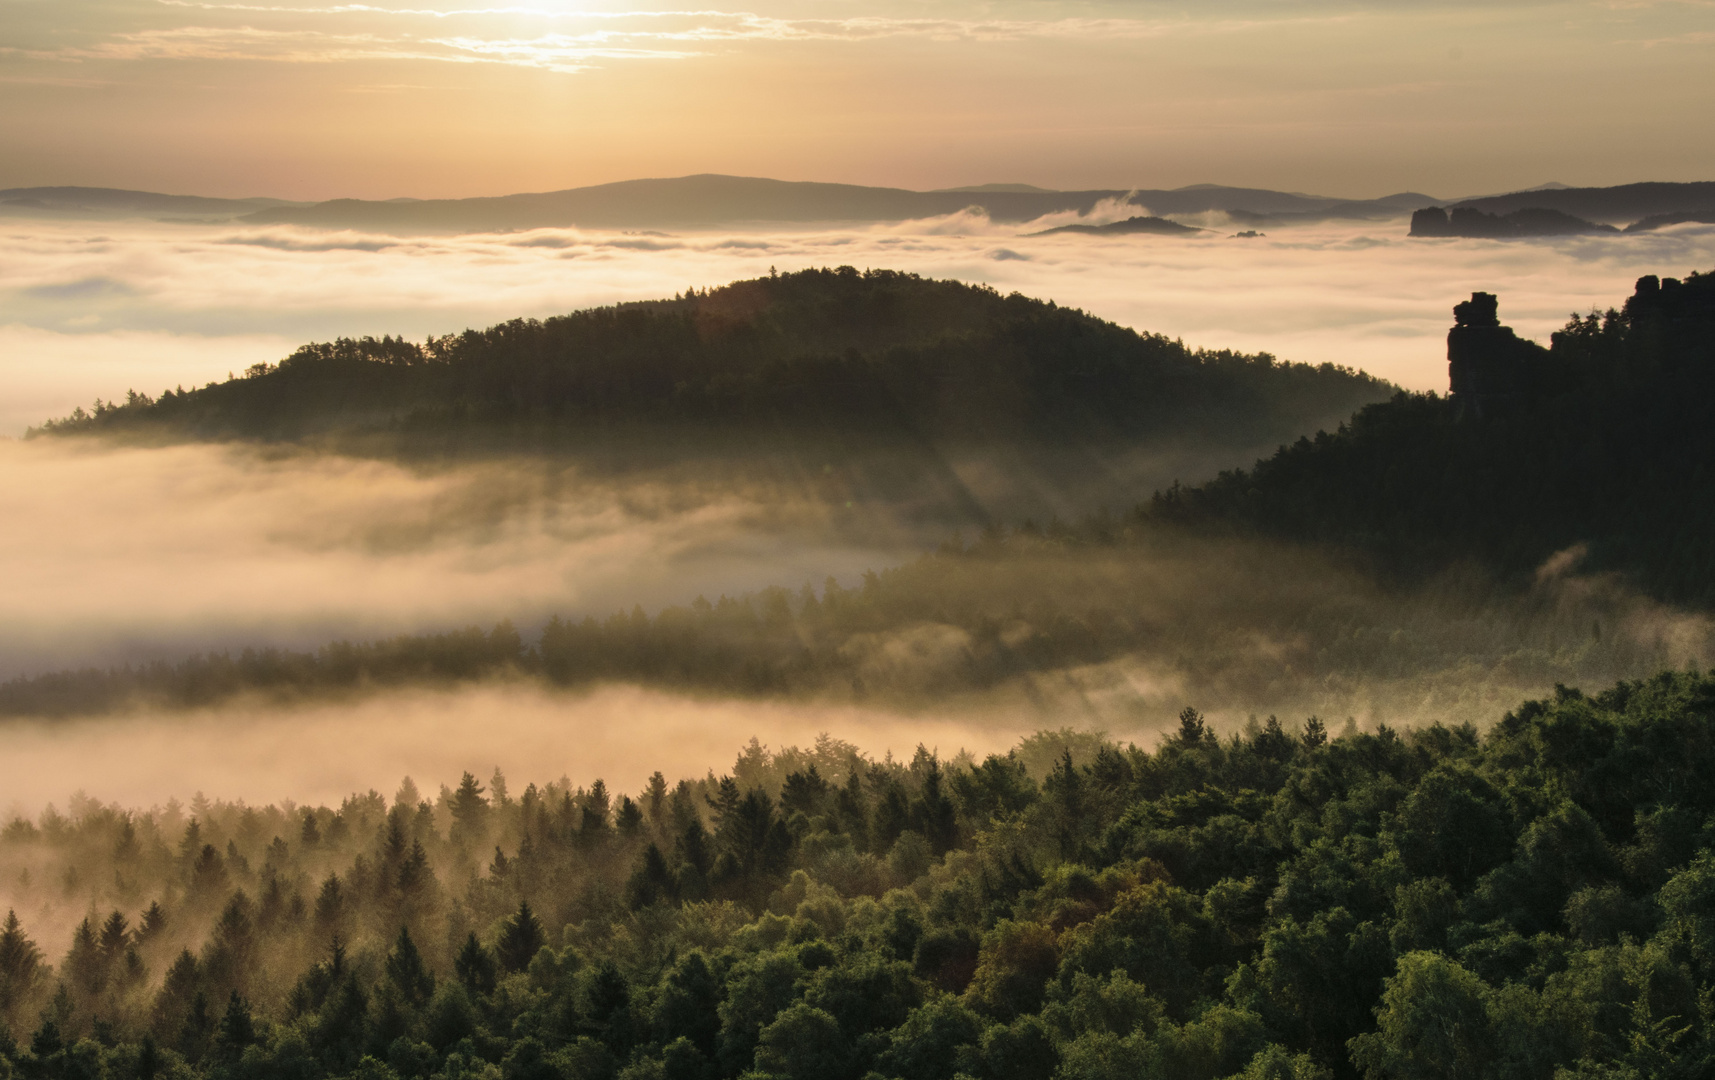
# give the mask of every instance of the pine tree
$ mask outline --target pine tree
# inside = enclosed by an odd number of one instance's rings
[[[227,1006],[217,1029],[213,1050],[217,1059],[234,1064],[242,1055],[244,1049],[256,1042],[257,1038],[253,1017],[248,1001],[235,990],[230,993]]]
[[[87,1000],[100,994],[105,987],[105,968],[96,930],[87,916],[80,923],[74,931],[71,947],[65,962],[65,974],[77,992]]]
[[[526,901],[521,901],[519,908],[504,926],[497,942],[496,952],[501,968],[507,972],[523,971],[546,942],[546,935],[540,922]]]
[[[639,863],[627,885],[627,901],[632,910],[640,910],[660,902],[674,899],[673,878],[658,844],[651,842],[639,858]]]
[[[1073,763],[1070,750],[1066,750],[1054,769],[1044,781],[1044,791],[1049,805],[1054,830],[1062,858],[1068,861],[1075,859],[1082,846],[1082,838],[1088,823],[1084,820],[1085,806],[1083,777],[1080,771]]]
[[[9,1028],[21,1018],[19,1014],[36,992],[41,977],[39,949],[25,934],[14,911],[9,910],[3,927],[0,931],[0,1027]]]
[[[161,1070],[163,1063],[158,1046],[153,1035],[146,1033],[142,1038],[136,1062],[134,1067],[137,1080],[154,1080]]]
[[[158,901],[152,901],[144,913],[135,936],[136,943],[140,946],[157,940],[167,926],[167,914]]]
[[[484,833],[489,806],[488,801],[483,797],[485,789],[468,770],[463,775],[459,786],[451,800],[451,811],[453,818],[452,840],[456,844],[466,846],[480,843]]]
[[[709,888],[709,876],[713,863],[708,834],[700,822],[693,818],[685,827],[675,842],[675,858],[678,865],[674,881],[674,893],[686,902],[706,900]]]
[[[122,958],[130,944],[129,921],[119,910],[114,910],[103,923],[99,941],[100,950],[105,964],[110,968]]]
[[[176,1042],[185,1025],[195,999],[201,991],[202,973],[197,958],[186,948],[178,956],[168,970],[154,1004],[153,1027],[156,1034],[164,1040]]]
[[[925,772],[922,791],[912,810],[912,825],[926,838],[934,855],[942,856],[956,846],[958,839],[956,812],[952,802],[943,791],[943,776],[937,760],[931,755]]]
[[[1193,707],[1187,706],[1179,715],[1180,726],[1179,737],[1181,743],[1188,748],[1194,748],[1201,745],[1208,733],[1203,716]]]
[[[345,901],[341,879],[335,874],[330,874],[323,882],[314,906],[314,919],[317,929],[324,934],[336,935],[343,929],[345,913]]]
[[[664,774],[656,770],[650,777],[643,799],[644,812],[648,824],[658,837],[663,835],[667,824],[666,820],[668,789]]]
[[[615,824],[618,832],[628,839],[636,836],[641,830],[644,819],[643,812],[629,796],[622,796],[619,808],[615,816]]]
[[[409,901],[421,895],[428,886],[433,876],[429,868],[426,854],[420,842],[414,840],[409,854],[400,866],[396,880],[396,885],[403,899]]]
[[[580,842],[589,847],[594,847],[605,841],[609,834],[611,809],[609,795],[604,781],[598,778],[591,786],[583,801],[579,831]]]
[[[455,972],[463,985],[472,993],[485,994],[494,991],[496,980],[496,967],[494,958],[480,943],[475,934],[471,932],[455,959],[454,964]]]
[[[401,926],[398,936],[385,961],[385,971],[390,981],[398,991],[403,1000],[413,1006],[420,1006],[427,1002],[434,990],[435,980],[424,964],[419,951],[412,940],[407,927]]]
[[[1325,745],[1328,739],[1324,722],[1314,715],[1306,720],[1302,741],[1307,748],[1316,749]]]

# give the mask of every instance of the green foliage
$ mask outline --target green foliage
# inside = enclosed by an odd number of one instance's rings
[[[1698,1076],[1715,1064],[1715,792],[1705,782],[1715,678],[1670,673],[1589,696],[1567,692],[1513,710],[1486,732],[1435,727],[1304,740],[1276,722],[1226,736],[1188,721],[1152,749],[1049,738],[987,761],[872,761],[830,738],[810,750],[745,748],[729,774],[640,792],[633,828],[618,827],[629,796],[555,783],[484,803],[481,841],[500,850],[485,868],[471,859],[469,802],[451,788],[437,805],[408,783],[393,803],[369,793],[332,807],[257,807],[213,802],[127,815],[88,800],[0,830],[0,864],[34,868],[18,889],[26,910],[68,903],[76,912],[51,968],[17,918],[0,930],[0,960],[23,995],[0,1038],[0,1075],[142,1078],[717,1080],[770,1077],[1019,1080],[1120,1076],[1230,1080],[1434,1077]],[[897,836],[878,853],[872,825],[892,805]],[[109,915],[122,865],[131,917]],[[419,882],[407,903],[399,871],[414,864]],[[227,876],[210,895],[210,850]],[[1018,762],[1041,758],[1042,789]],[[1613,791],[1642,793],[1625,813]],[[640,879],[657,891],[636,904]]]

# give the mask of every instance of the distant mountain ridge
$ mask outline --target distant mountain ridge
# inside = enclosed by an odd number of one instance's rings
[[[1048,190],[1021,184],[990,184],[934,191],[704,174],[687,177],[631,180],[559,191],[461,199],[391,200],[335,199],[311,204],[271,199],[213,199],[94,188],[23,188],[0,191],[0,215],[155,217],[171,219],[225,218],[250,224],[290,224],[323,228],[439,232],[507,231],[549,227],[695,229],[751,224],[877,223],[945,216],[978,206],[995,222],[1024,223],[1051,214],[1089,214],[1101,203],[1118,201],[1149,217],[1227,212],[1251,221],[1319,220],[1328,217],[1390,219],[1435,200],[1426,194],[1400,193],[1373,200],[1351,200],[1261,189],[1202,184],[1173,190],[1141,189]]]
[[[1646,182],[1599,188],[1559,188],[1513,193],[1463,201],[1458,205],[1497,215],[1524,209],[1553,210],[1599,224],[1623,225],[1647,217],[1707,210],[1715,211],[1715,182],[1670,183]]]
[[[37,215],[45,212],[59,216],[165,216],[172,218],[196,219],[214,217],[232,217],[278,207],[304,207],[312,204],[263,197],[236,199],[164,194],[132,190],[67,186],[0,189],[0,215]]]
[[[219,221],[402,233],[461,233],[575,227],[597,229],[696,229],[763,225],[872,224],[941,217],[976,208],[998,223],[1023,224],[1051,215],[1090,215],[1098,209],[1136,210],[1127,217],[1169,218],[1221,213],[1237,226],[1277,226],[1336,220],[1391,220],[1428,208],[1462,211],[1473,227],[1418,235],[1556,235],[1629,225],[1627,232],[1715,218],[1715,182],[1631,184],[1605,188],[1570,188],[1554,184],[1525,191],[1451,201],[1412,191],[1356,200],[1266,189],[1200,184],[1173,189],[1099,189],[1059,191],[1018,183],[991,183],[927,191],[900,188],[701,174],[674,178],[637,179],[556,191],[458,199],[337,199],[308,203],[268,198],[228,199],[87,187],[41,187],[0,190],[0,217],[139,218],[186,222]],[[1102,223],[1064,223],[1109,231]],[[1507,218],[1514,224],[1494,225],[1489,218]]]
[[[1462,200],[1452,204],[1424,206],[1414,211],[1409,235],[1423,237],[1508,238],[1579,235],[1618,231],[1637,232],[1684,223],[1715,221],[1715,182],[1688,183],[1642,183],[1603,188],[1572,188],[1554,184],[1515,193]]]
[[[392,230],[483,231],[548,227],[639,228],[643,227],[694,228],[745,224],[874,223],[944,216],[979,206],[994,222],[1023,223],[1051,214],[1089,214],[1102,202],[1120,201],[1156,216],[1242,209],[1261,214],[1314,215],[1332,211],[1353,216],[1390,217],[1421,202],[1413,195],[1405,206],[1397,195],[1367,203],[1257,189],[1202,185],[1174,190],[1025,191],[1022,185],[987,185],[982,188],[925,192],[892,188],[726,176],[709,174],[679,178],[635,180],[555,192],[460,200],[428,200],[407,204],[385,204],[361,200],[337,200],[308,207],[274,207],[244,216],[247,223]]]

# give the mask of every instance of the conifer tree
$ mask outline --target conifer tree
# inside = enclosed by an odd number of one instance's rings
[[[476,994],[485,994],[493,991],[496,983],[496,966],[494,958],[480,943],[475,934],[471,933],[455,958],[454,965],[457,976],[467,990]]]
[[[235,990],[230,992],[227,1006],[219,1024],[214,1043],[213,1052],[217,1059],[225,1062],[234,1063],[242,1056],[244,1049],[257,1041],[255,1026],[249,1002]]]
[[[434,990],[435,980],[424,964],[421,956],[406,927],[402,925],[393,947],[385,960],[385,971],[389,980],[407,1004],[419,1007],[427,1002]]]
[[[40,979],[40,951],[24,932],[14,910],[9,910],[4,925],[0,930],[0,1026],[9,1029],[22,1018],[20,1014],[37,992]]]
[[[504,925],[497,943],[496,954],[502,970],[512,972],[524,970],[546,942],[546,935],[539,920],[526,901],[522,901],[518,909]]]
[[[468,770],[462,776],[460,784],[450,800],[453,820],[453,831],[452,838],[455,845],[470,846],[480,843],[484,837],[489,805],[488,800],[484,798],[485,789]]]

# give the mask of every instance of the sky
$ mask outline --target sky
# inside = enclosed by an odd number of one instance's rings
[[[554,189],[639,177],[711,172],[929,188],[988,182],[1026,182],[1056,188],[1168,187],[1208,182],[1370,197],[1410,189],[1449,199],[1556,182],[1586,185],[1715,177],[1715,143],[1706,124],[1715,102],[1715,5],[1709,0],[1579,0],[1367,3],[1336,0],[1085,0],[881,0],[768,0],[702,7],[556,0],[0,0],[0,187],[75,184],[239,197],[450,197]]]

